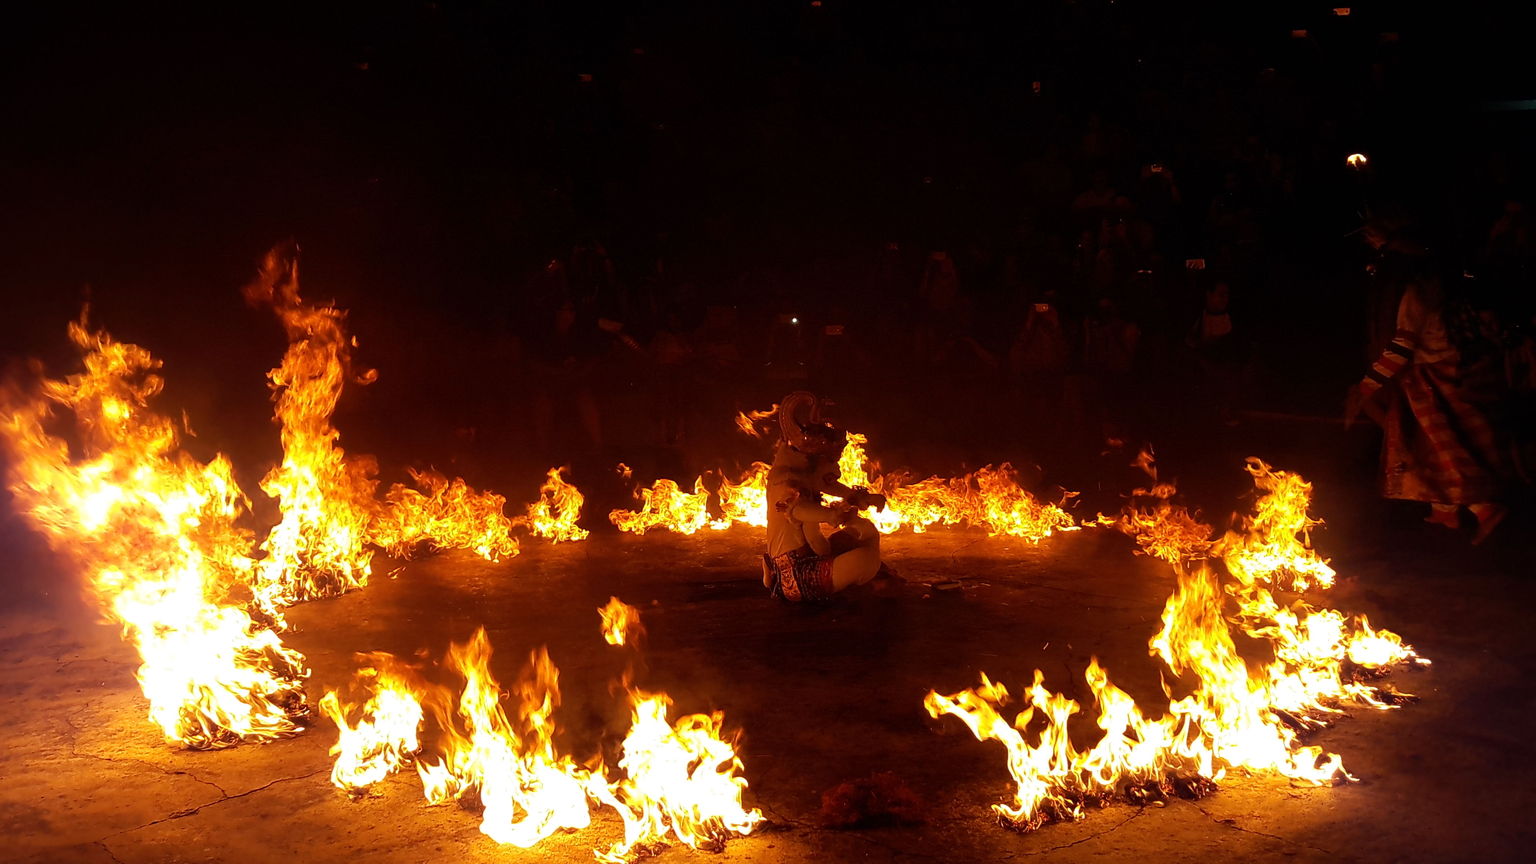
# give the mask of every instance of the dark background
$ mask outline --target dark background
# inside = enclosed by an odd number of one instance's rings
[[[192,447],[228,449],[252,473],[276,457],[262,373],[281,357],[282,332],[269,313],[244,307],[238,292],[269,245],[289,237],[302,244],[306,295],[350,308],[363,364],[380,368],[380,383],[351,393],[337,418],[349,449],[381,453],[387,466],[431,461],[483,472],[528,445],[524,345],[549,314],[537,274],[578,243],[603,243],[627,295],[625,326],[644,343],[674,308],[693,326],[711,304],[739,309],[745,372],[733,379],[731,401],[760,406],[798,383],[761,373],[775,314],[791,311],[811,321],[874,321],[885,308],[912,326],[911,294],[928,251],[949,249],[978,311],[978,340],[1004,354],[1021,307],[1055,277],[1048,269],[1011,280],[996,275],[1021,220],[1070,246],[1074,235],[1058,194],[1082,191],[1096,163],[1079,152],[1083,131],[1096,114],[1120,142],[1108,167],[1118,188],[1134,186],[1136,166],[1159,160],[1175,170],[1186,201],[1167,260],[1216,255],[1202,219],[1245,140],[1283,157],[1293,181],[1283,202],[1264,208],[1261,275],[1234,287],[1234,309],[1259,345],[1260,380],[1248,398],[1255,409],[1330,417],[1363,367],[1363,250],[1353,232],[1365,204],[1389,199],[1414,209],[1449,255],[1472,263],[1505,199],[1525,195],[1532,114],[1492,103],[1531,98],[1520,27],[1468,4],[1359,4],[1341,18],[1326,4],[1032,2],[981,4],[746,2],[611,5],[443,2],[207,5],[201,8],[51,8],[49,22],[15,15],[0,37],[0,290],[4,290],[0,348],[8,362],[41,356],[57,374],[73,367],[63,328],[89,298],[96,322],[167,359],[167,412],[185,407],[202,436]],[[870,364],[839,393],[855,425],[884,435],[890,452],[916,463],[1048,458],[1061,442],[1004,421],[1008,391],[995,378]],[[729,449],[724,409],[679,460],[655,444],[646,376],[620,361],[601,395],[611,445],[602,455],[690,470]],[[1199,312],[1199,284],[1175,272],[1166,280],[1169,345]],[[1173,394],[1144,416],[1145,435],[1198,445]],[[1168,395],[1180,389],[1177,365],[1146,369]],[[877,279],[882,249],[898,244],[896,275]],[[1370,153],[1370,178],[1345,170],[1345,154]],[[1097,430],[1080,430],[1084,454],[1098,447]]]

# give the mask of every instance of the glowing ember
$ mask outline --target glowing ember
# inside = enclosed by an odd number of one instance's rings
[[[528,507],[526,523],[534,535],[555,542],[584,540],[589,533],[577,525],[585,498],[576,487],[566,483],[562,477],[560,468],[551,468],[548,473],[547,481],[540,489],[540,499]]]
[[[330,421],[350,372],[350,342],[343,328],[345,313],[331,305],[315,306],[300,299],[296,250],[275,249],[267,255],[257,279],[244,289],[248,302],[270,306],[284,324],[290,343],[280,366],[269,373],[284,452],[283,460],[262,479],[261,489],[280,501],[282,516],[261,546],[266,555],[259,568],[258,599],[269,612],[298,601],[333,595],[365,585],[370,574],[372,553],[365,549],[366,532],[372,517],[376,467],[371,458],[349,458],[336,444],[339,434]],[[357,379],[362,384],[373,380],[372,370]]]
[[[408,558],[421,546],[437,549],[467,549],[487,560],[516,556],[520,550],[517,540],[510,535],[513,522],[504,513],[505,498],[494,493],[476,491],[460,478],[451,480],[438,472],[410,470],[416,489],[397,483],[390,488],[369,527],[368,540],[396,558]]]
[[[149,715],[169,740],[193,748],[222,747],[242,741],[262,741],[296,733],[307,714],[302,685],[303,657],[284,646],[271,627],[245,610],[253,577],[252,537],[235,524],[249,506],[222,454],[204,465],[180,449],[174,423],[151,410],[148,403],[161,390],[160,363],[143,349],[87,330],[84,322],[69,326],[70,339],[83,351],[85,371],[62,380],[44,380],[38,394],[8,390],[0,402],[0,429],[10,462],[9,484],[19,510],[59,553],[74,561],[106,616],[121,625],[143,659],[136,675],[150,704]],[[72,412],[79,435],[78,459],[71,456],[71,445],[44,430],[56,405]]]

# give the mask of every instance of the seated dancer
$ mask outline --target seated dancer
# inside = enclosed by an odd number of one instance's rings
[[[852,586],[868,582],[885,570],[880,560],[879,531],[858,510],[885,505],[885,497],[839,483],[838,461],[846,442],[846,434],[820,419],[820,402],[810,392],[796,391],[785,398],[778,411],[781,435],[767,480],[767,554],[763,555],[764,583],[771,595],[791,602],[819,600]],[[822,504],[823,493],[843,499],[831,505]],[[829,524],[839,529],[827,536],[820,526]]]

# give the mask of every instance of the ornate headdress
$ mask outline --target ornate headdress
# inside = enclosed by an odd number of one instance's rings
[[[824,403],[809,391],[794,391],[781,401],[778,412],[782,437],[792,448],[805,452],[821,449],[824,441],[840,437],[838,430],[820,417]]]

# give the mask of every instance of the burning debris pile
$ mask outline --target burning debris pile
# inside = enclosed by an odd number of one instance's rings
[[[529,848],[556,831],[587,828],[593,807],[613,807],[624,824],[624,838],[595,853],[599,860],[620,863],[675,842],[696,848],[719,848],[729,837],[749,835],[763,818],[759,811],[743,809],[741,798],[748,785],[732,741],[723,736],[722,713],[689,715],[670,722],[671,698],[633,688],[627,671],[623,684],[630,703],[631,725],[621,745],[617,779],[611,779],[599,755],[581,764],[555,747],[555,710],[559,707],[558,671],[542,648],[534,653],[515,689],[514,710],[508,712],[489,666],[491,647],[482,628],[466,644],[450,646],[446,663],[464,682],[457,699],[385,653],[364,655],[358,684],[368,695],[362,704],[343,708],[336,692],[327,692],[320,705],[339,728],[332,783],[355,796],[414,761],[428,803],[463,802],[482,811],[481,831],[499,843]],[[641,629],[638,611],[614,598],[600,611],[605,642],[637,651]],[[430,725],[439,743],[424,748],[420,733]]]
[[[1003,743],[1016,789],[1011,802],[993,806],[1005,824],[1028,831],[1048,821],[1081,819],[1086,807],[1119,798],[1136,803],[1177,794],[1200,795],[1234,769],[1275,772],[1296,780],[1320,784],[1349,778],[1339,757],[1302,742],[1300,733],[1321,726],[1346,703],[1384,709],[1396,706],[1399,697],[1358,680],[1412,659],[1426,664],[1392,632],[1372,630],[1364,617],[1348,619],[1335,610],[1314,608],[1299,596],[1284,606],[1272,592],[1280,590],[1296,593],[1333,584],[1333,571],[1308,545],[1310,484],[1252,459],[1247,465],[1260,494],[1252,514],[1210,551],[1227,571],[1225,580],[1205,554],[1206,544],[1186,541],[1207,532],[1191,531],[1189,514],[1171,507],[1133,510],[1125,524],[1158,540],[1140,545],[1167,561],[1177,549],[1185,556],[1172,560],[1178,584],[1163,609],[1162,627],[1148,645],[1174,676],[1163,683],[1170,707],[1161,717],[1151,717],[1114,683],[1095,657],[1084,673],[1103,735],[1094,746],[1080,751],[1068,735],[1068,719],[1082,708],[1073,698],[1047,690],[1039,669],[1012,724],[1001,715],[1010,693],[983,673],[980,686],[949,696],[930,691],[924,703],[931,716],[956,715],[981,739]],[[1233,623],[1243,635],[1271,643],[1273,660],[1256,670],[1237,652]],[[1158,516],[1174,521],[1172,526],[1157,526]],[[1229,620],[1229,603],[1238,609]]]

